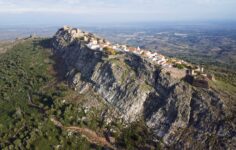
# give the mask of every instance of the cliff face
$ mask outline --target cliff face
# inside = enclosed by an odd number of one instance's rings
[[[86,46],[86,38],[98,38],[93,35],[79,30],[65,27],[59,30],[53,38],[54,53],[63,59],[67,71],[66,75],[70,85],[80,94],[91,88],[104,98],[106,102],[114,106],[121,112],[122,116],[127,122],[131,122],[143,117],[148,127],[152,128],[156,136],[163,138],[164,143],[175,148],[210,148],[209,145],[214,144],[223,148],[233,148],[233,144],[235,133],[235,125],[227,122],[228,115],[227,108],[225,108],[223,101],[217,94],[210,90],[195,88],[191,86],[183,81],[175,79],[163,72],[159,67],[154,65],[141,57],[127,52],[121,52],[116,55],[108,56],[102,51],[96,50],[92,50]]]

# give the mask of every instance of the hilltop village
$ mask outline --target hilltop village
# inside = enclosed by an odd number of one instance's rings
[[[214,75],[204,73],[204,69],[202,66],[196,65],[191,64],[183,60],[178,59],[174,58],[169,58],[156,52],[154,52],[137,47],[126,46],[128,45],[113,44],[102,38],[95,36],[94,34],[85,32],[80,30],[76,28],[72,28],[68,26],[64,26],[63,28],[59,30],[67,31],[71,37],[68,37],[69,40],[72,41],[76,39],[85,42],[87,47],[88,48],[92,50],[104,51],[106,53],[110,55],[115,55],[121,52],[133,53],[137,55],[138,55],[154,64],[160,65],[165,72],[175,78],[182,79],[184,78],[186,81],[195,86],[206,88],[209,88],[209,84],[208,81],[210,80],[214,81],[215,80]]]

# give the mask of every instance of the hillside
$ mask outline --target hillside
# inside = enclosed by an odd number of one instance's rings
[[[120,149],[144,147],[154,148],[159,146],[158,142],[149,142],[152,138],[150,131],[143,123],[139,122],[132,123],[131,128],[127,128],[122,124],[122,120],[108,114],[114,111],[113,107],[106,105],[100,96],[91,90],[80,94],[78,94],[68,87],[67,82],[63,81],[61,62],[58,58],[53,55],[50,42],[50,39],[33,38],[26,38],[28,39],[18,41],[15,45],[4,54],[0,54],[0,104],[0,149],[89,149],[110,148],[115,149],[117,144]],[[114,118],[109,123],[105,123],[110,117]],[[59,121],[63,128],[57,125]],[[55,118],[58,122],[54,122]],[[115,137],[115,141],[111,136]],[[111,146],[110,141],[113,146]]]
[[[118,109],[125,121],[130,122],[138,119],[143,118],[147,126],[153,130],[155,134],[163,140],[165,144],[175,146],[183,144],[182,146],[187,147],[186,143],[196,141],[190,138],[186,139],[177,137],[187,135],[189,130],[189,135],[195,133],[195,139],[206,139],[202,141],[201,146],[206,147],[212,144],[206,142],[212,136],[217,139],[215,145],[224,143],[234,135],[233,130],[228,138],[220,138],[219,131],[228,128],[232,124],[225,120],[233,119],[229,110],[228,106],[224,104],[225,102],[218,93],[211,89],[196,88],[181,80],[173,78],[164,72],[157,66],[148,62],[144,58],[129,52],[120,52],[114,55],[108,55],[102,51],[98,50],[92,50],[86,47],[86,42],[83,37],[91,36],[96,39],[95,35],[80,34],[81,31],[76,30],[78,34],[70,34],[74,29],[72,28],[59,30],[54,37],[53,42],[55,53],[59,55],[64,59],[67,70],[67,78],[70,84],[76,91],[80,93],[90,89],[94,90],[110,104]],[[219,125],[223,122],[224,126]],[[191,146],[199,146],[198,144]],[[184,140],[190,140],[188,142]]]
[[[59,30],[52,39],[30,38],[19,42],[10,50],[0,56],[0,93],[0,131],[0,149],[50,149],[54,148],[61,149],[97,149],[101,148],[118,149],[210,149],[233,149],[235,145],[235,116],[233,111],[235,107],[235,96],[229,97],[228,93],[222,92],[219,85],[215,83],[208,89],[193,86],[183,80],[174,78],[162,70],[161,66],[152,63],[140,56],[129,52],[117,52],[107,48],[103,50],[94,50],[88,47],[87,37],[99,40],[103,43],[107,42],[93,34],[68,27]]]
[[[166,56],[172,57],[176,57],[195,64],[201,64],[205,66],[205,71],[210,73],[214,73],[216,78],[224,82],[231,89],[231,87],[236,88],[236,46],[236,42],[235,27],[218,27],[195,25],[197,26],[180,25],[178,26],[172,25],[170,26],[162,27],[158,27],[126,28],[122,29],[114,28],[107,28],[97,29],[91,30],[101,35],[114,42],[127,44],[160,53]]]

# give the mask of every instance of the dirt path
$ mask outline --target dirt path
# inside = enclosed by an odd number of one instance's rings
[[[4,47],[0,47],[0,55],[6,53],[6,52],[8,49]]]
[[[87,128],[83,128],[75,126],[69,126],[67,127],[62,125],[61,122],[60,122],[56,119],[52,117],[50,120],[58,127],[63,128],[65,130],[72,132],[79,133],[84,137],[90,142],[101,146],[107,147],[114,150],[117,149],[111,145],[106,139],[106,138],[100,136],[95,132]]]
[[[0,55],[6,53],[7,51],[8,50],[12,48],[14,46],[15,46],[17,42],[15,41],[0,41]]]

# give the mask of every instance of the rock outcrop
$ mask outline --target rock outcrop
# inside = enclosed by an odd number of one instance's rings
[[[151,128],[157,137],[162,138],[164,143],[169,147],[180,149],[184,148],[205,149],[215,149],[210,145],[217,146],[217,149],[233,149],[235,145],[235,122],[229,121],[231,113],[227,111],[222,98],[210,89],[209,90],[193,87],[183,81],[175,79],[166,73],[162,72],[161,68],[149,62],[140,56],[126,52],[120,52],[116,55],[108,55],[102,51],[89,49],[86,45],[89,38],[94,38],[104,42],[93,34],[68,27],[64,27],[57,32],[52,41],[54,49],[54,53],[62,58],[67,71],[66,76],[71,86],[77,91],[81,93],[92,88],[95,91],[108,103],[114,106],[121,112],[122,116],[127,122],[132,122],[143,117],[148,127]]]

